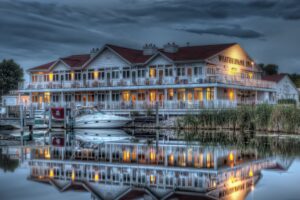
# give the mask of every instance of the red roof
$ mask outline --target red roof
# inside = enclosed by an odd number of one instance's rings
[[[90,59],[90,54],[84,54],[80,55],[72,55],[67,57],[61,58],[65,63],[71,67],[77,68],[78,67],[82,67],[82,65]]]
[[[143,63],[147,61],[152,55],[143,55],[143,51],[141,50],[134,49],[122,47],[114,45],[109,44],[105,46],[107,46],[113,50],[117,53],[122,57],[128,61],[132,63]]]
[[[175,61],[197,60],[203,60],[208,58],[232,46],[236,44],[235,43],[231,43],[229,44],[223,44],[211,45],[193,46],[179,47],[178,51],[175,53],[168,53],[161,50],[159,51],[161,52],[172,60]]]
[[[197,46],[191,46],[179,47],[177,52],[171,53],[166,52],[162,49],[158,49],[159,52],[174,61],[187,61],[204,60],[232,46],[237,43],[230,43],[228,44],[205,45]],[[154,55],[144,55],[143,50],[139,50],[130,48],[123,47],[110,44],[107,44],[106,47],[110,48],[118,54],[123,58],[129,62],[133,64],[137,64],[144,63]],[[81,55],[73,55],[66,57],[60,59],[71,67],[78,68],[83,66],[91,58],[90,54],[85,54]],[[46,70],[50,68],[55,61],[49,63],[29,69],[32,70]]]
[[[72,55],[67,57],[61,58],[62,61],[72,68],[76,68],[80,67],[90,59],[90,54],[84,54],[80,55]],[[57,61],[53,61],[36,67],[35,67],[28,69],[31,70],[49,70],[49,68]]]
[[[269,75],[262,77],[262,80],[270,81],[274,82],[278,82],[282,80],[286,75],[287,74],[277,74],[273,75]]]
[[[42,65],[31,68],[28,70],[46,70],[50,68],[56,61],[53,61]]]

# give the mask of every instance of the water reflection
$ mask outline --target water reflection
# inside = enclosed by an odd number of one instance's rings
[[[241,134],[210,132],[182,132],[166,136],[161,132],[155,132],[154,136],[147,139],[143,137],[132,137],[137,133],[127,133],[121,130],[91,131],[80,130],[73,133],[50,133],[48,140],[48,145],[31,147],[15,150],[22,153],[20,161],[28,160],[30,172],[27,179],[38,182],[50,184],[62,192],[71,189],[81,189],[89,191],[92,199],[126,199],[146,196],[153,199],[170,199],[179,198],[196,199],[200,196],[204,199],[244,199],[255,186],[261,177],[261,171],[265,169],[281,171],[286,171],[293,161],[295,155],[299,155],[300,145],[300,140],[296,138],[258,136],[254,134]],[[2,154],[7,156],[14,155],[12,148],[2,148]]]

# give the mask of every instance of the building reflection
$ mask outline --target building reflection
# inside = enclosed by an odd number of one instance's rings
[[[202,198],[229,199],[243,199],[250,190],[254,188],[255,184],[260,178],[262,169],[275,169],[284,170],[291,164],[292,160],[282,160],[276,156],[263,156],[255,149],[242,149],[187,143],[183,141],[171,141],[159,140],[155,143],[150,143],[143,139],[133,139],[129,137],[123,137],[118,140],[115,136],[113,141],[106,140],[100,144],[97,140],[93,143],[89,138],[89,144],[75,139],[79,137],[65,134],[62,142],[57,142],[57,137],[50,140],[55,142],[48,146],[35,147],[29,149],[30,158],[29,162],[30,170],[29,179],[34,181],[50,183],[61,191],[80,187],[90,192],[93,199],[125,199],[129,196],[134,197],[141,195],[146,195],[153,199],[164,199],[177,198],[181,195],[202,196]]]
[[[147,196],[151,199],[179,199],[183,198],[198,199],[200,195],[202,199],[244,199],[248,192],[252,190],[261,176],[261,170],[266,169],[286,170],[292,164],[292,159],[283,159],[279,156],[272,154],[267,155],[260,152],[255,148],[230,148],[214,144],[201,144],[175,140],[171,141],[157,138],[157,142],[150,142],[145,139],[131,137],[122,131],[107,130],[89,133],[84,131],[73,134],[50,134],[49,139],[50,144],[32,147],[9,147],[1,149],[2,155],[18,161],[21,165],[28,165],[30,170],[28,178],[30,180],[51,184],[60,191],[64,191],[81,188],[91,193],[92,199],[132,199]]]

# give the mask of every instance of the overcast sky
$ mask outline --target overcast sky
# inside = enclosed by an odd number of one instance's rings
[[[188,42],[192,45],[237,42],[241,44],[252,57],[259,63],[274,63],[279,65],[282,72],[300,72],[300,5],[299,0],[271,0],[267,1],[225,0],[218,1],[210,0],[109,0],[35,0],[0,0],[0,59],[9,58],[15,59],[23,68],[33,67],[55,59],[73,54],[88,53],[92,47],[100,47],[107,42],[119,45],[125,45],[136,48],[141,48],[144,43],[153,43],[160,46],[168,42],[175,42],[182,46]]]

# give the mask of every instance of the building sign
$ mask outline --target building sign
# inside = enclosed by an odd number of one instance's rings
[[[219,55],[219,62],[222,62],[232,64],[244,66],[248,67],[252,67],[252,63],[249,61],[248,60],[246,61],[242,59],[232,58],[227,56],[221,55]]]

